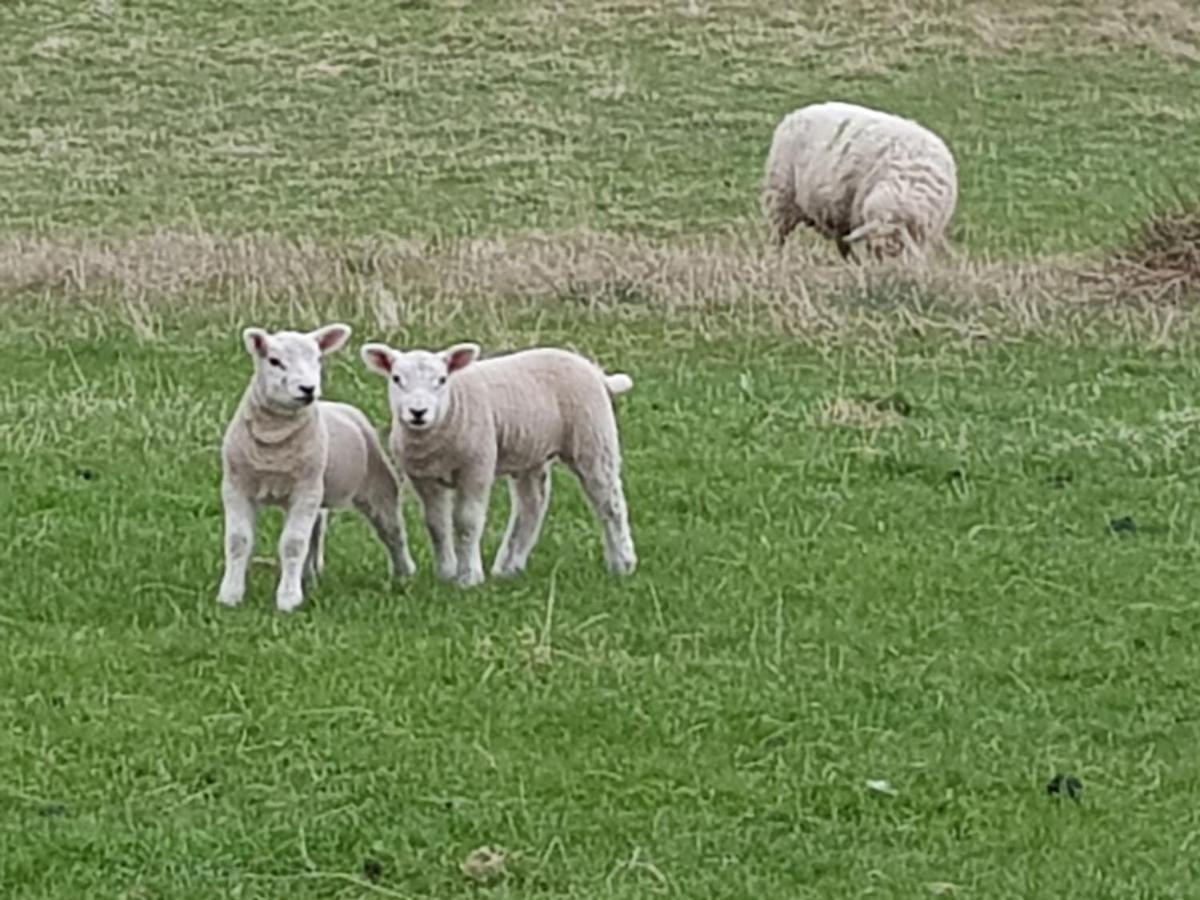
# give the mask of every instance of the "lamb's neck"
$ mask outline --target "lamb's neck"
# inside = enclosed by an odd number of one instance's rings
[[[242,405],[242,415],[246,430],[255,444],[265,447],[277,447],[307,433],[317,421],[318,407],[316,403],[295,411],[280,411],[268,405],[252,385],[244,397]]]

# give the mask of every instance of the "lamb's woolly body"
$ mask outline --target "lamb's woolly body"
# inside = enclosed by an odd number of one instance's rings
[[[850,254],[850,246],[862,240],[873,256],[893,256],[908,252],[922,254],[928,247],[941,245],[957,201],[957,172],[954,157],[942,139],[914,121],[874,109],[841,102],[827,102],[806,106],[787,115],[775,130],[767,159],[763,203],[776,245],[781,245],[795,227],[806,224],[836,242],[844,257]]]
[[[575,354],[552,348],[541,348],[479,361],[450,378],[447,410],[437,428],[429,431],[411,431],[394,421],[392,435],[393,448],[409,476],[448,480],[454,472],[491,460],[495,475],[510,476],[540,466],[556,456],[569,463],[581,454],[606,453],[616,430],[607,378],[623,379],[633,386],[627,375],[607,376],[595,366]]]
[[[606,375],[599,367],[579,355],[555,348],[539,348],[476,362],[450,371],[438,404],[437,420],[428,427],[415,427],[405,417],[403,388],[391,388],[393,407],[392,450],[421,499],[440,577],[468,586],[484,580],[480,545],[492,485],[497,476],[509,477],[513,514],[492,568],[495,575],[514,575],[523,571],[538,537],[550,497],[550,464],[559,459],[576,474],[604,528],[606,559],[611,571],[628,575],[637,565],[621,478],[621,453],[612,397],[631,389],[633,381],[625,374]],[[381,345],[366,345],[362,351],[367,364],[397,380],[406,356]],[[418,367],[453,356],[454,348],[438,356],[418,350],[410,356]],[[417,388],[407,395],[427,404],[429,395]]]
[[[253,546],[257,510],[263,506],[282,506],[287,510],[280,545],[281,570],[276,602],[281,610],[291,610],[302,602],[302,579],[319,576],[323,565],[324,538],[330,509],[353,506],[368,519],[389,552],[393,574],[411,574],[414,569],[399,508],[401,485],[372,424],[359,409],[344,403],[316,400],[321,375],[311,347],[302,344],[313,336],[285,332],[271,337],[252,328],[247,333],[247,348],[252,348],[251,332],[257,332],[256,372],[226,430],[222,444],[222,493],[226,525],[226,564],[218,599],[229,606],[241,602],[244,593],[246,570]],[[300,381],[309,380],[309,404],[290,406],[280,403],[280,396],[287,397],[286,382],[269,385],[263,369],[268,339],[284,349],[300,350],[291,363],[301,372]],[[337,347],[348,336],[349,328],[341,327]],[[274,378],[284,379],[285,363]]]
[[[381,468],[392,470],[379,439],[365,414],[344,402],[320,401],[297,416],[282,416],[254,403],[251,388],[247,392],[227,430],[223,444],[224,466],[232,485],[262,505],[285,506],[298,486],[319,477],[322,485],[322,509],[348,507],[362,494],[369,476]]]

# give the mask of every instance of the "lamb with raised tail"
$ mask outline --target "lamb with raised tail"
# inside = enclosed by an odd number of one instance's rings
[[[853,246],[861,242],[873,259],[898,256],[921,260],[929,248],[944,244],[944,233],[957,204],[957,171],[954,156],[940,137],[914,121],[882,111],[843,102],[827,102],[808,105],[788,114],[775,129],[765,167],[763,206],[776,246],[782,246],[791,231],[804,224],[833,240],[844,259],[853,257]]]
[[[469,587],[485,580],[480,545],[495,477],[509,477],[512,513],[491,574],[511,577],[523,572],[539,536],[550,497],[551,463],[556,457],[574,472],[604,528],[606,566],[615,574],[632,574],[637,563],[621,476],[621,451],[612,398],[629,390],[634,382],[625,374],[606,375],[597,365],[574,353],[554,348],[537,348],[477,361],[481,349],[474,343],[459,343],[441,352],[418,350],[402,352],[381,343],[367,343],[360,350],[367,367],[389,379],[389,397],[393,418],[390,446],[421,500],[434,552],[437,576]]]
[[[302,603],[302,583],[317,578],[324,566],[324,541],[329,509],[352,505],[368,519],[389,553],[393,575],[411,575],[416,569],[408,549],[403,519],[400,513],[401,484],[371,423],[360,410],[348,404],[321,400],[323,357],[342,348],[351,334],[348,325],[332,324],[309,333],[282,331],[271,334],[259,328],[245,328],[242,339],[255,364],[255,373],[225,433],[222,449],[223,470],[222,493],[225,516],[225,569],[218,596],[220,603],[234,606],[243,600],[247,567],[252,554],[257,513],[261,506],[282,506],[287,510],[279,546],[281,569],[275,603],[281,611],[291,611]]]

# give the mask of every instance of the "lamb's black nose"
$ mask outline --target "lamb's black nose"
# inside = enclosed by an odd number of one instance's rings
[[[310,401],[314,398],[315,386],[311,385],[302,385],[298,388],[304,400]]]
[[[422,424],[427,411],[427,410],[423,408],[421,409],[411,409],[410,412],[411,417],[414,424]]]

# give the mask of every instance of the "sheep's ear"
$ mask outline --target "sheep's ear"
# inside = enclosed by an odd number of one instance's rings
[[[442,352],[443,359],[446,361],[448,373],[453,373],[464,368],[476,360],[482,350],[477,343],[466,342],[457,344]]]
[[[350,337],[351,331],[349,326],[340,323],[336,323],[325,326],[310,333],[316,341],[323,355],[335,352],[341,349]]]
[[[362,346],[360,352],[361,357],[366,366],[373,371],[386,377],[390,375],[396,356],[395,352],[385,344],[379,343],[367,343]]]
[[[250,327],[243,330],[243,342],[249,354],[257,358],[265,358],[268,352],[268,340],[269,336],[267,332],[260,328]]]

